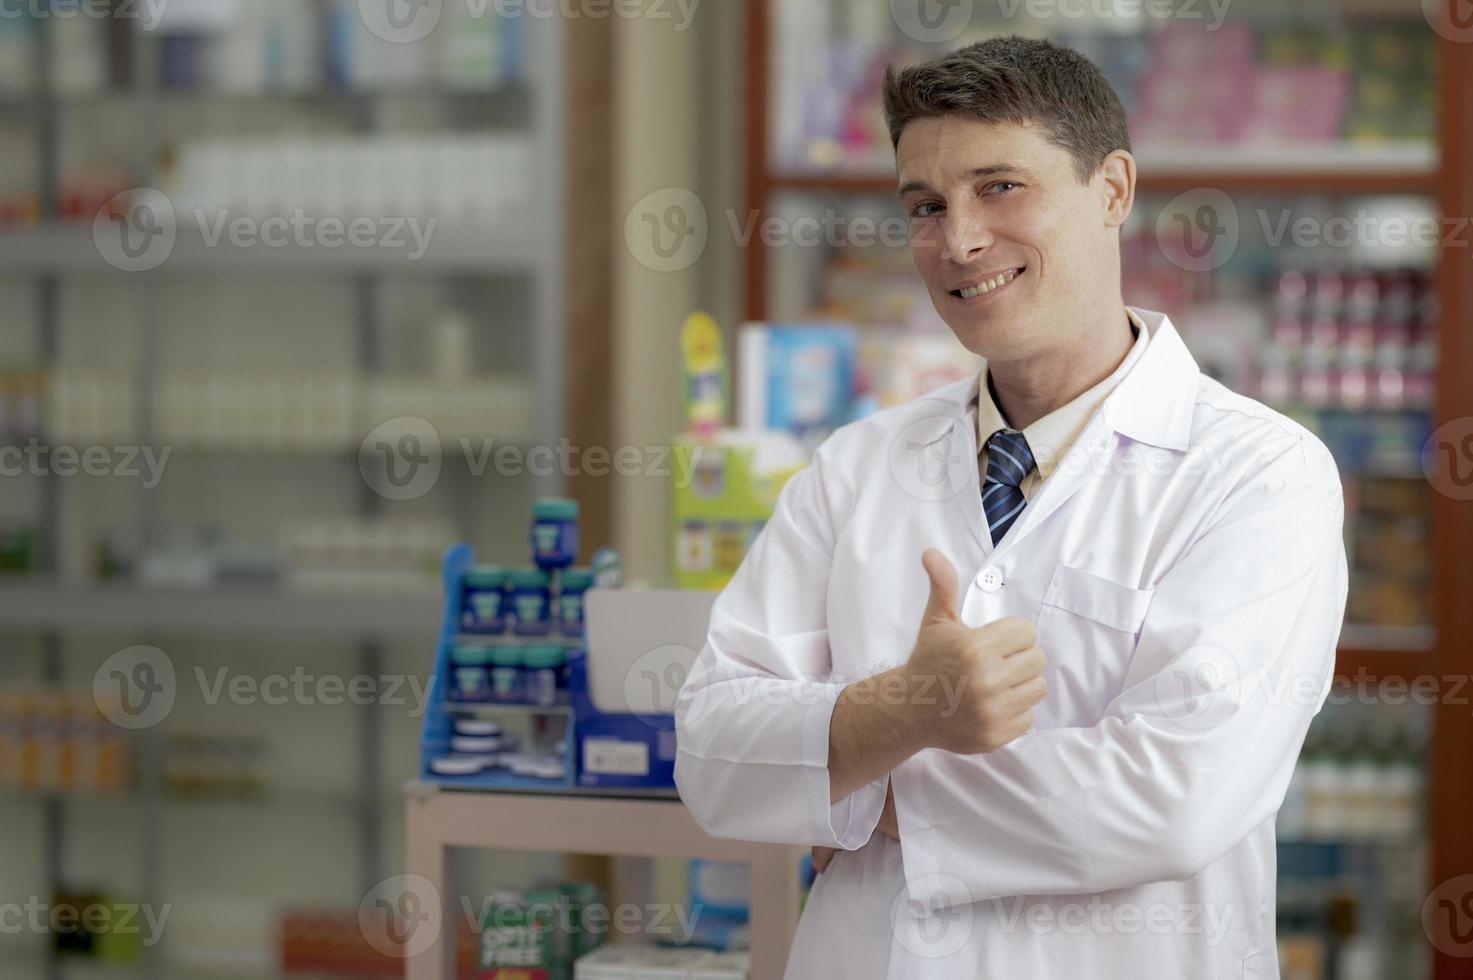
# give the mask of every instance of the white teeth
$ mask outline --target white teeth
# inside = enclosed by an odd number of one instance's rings
[[[958,292],[964,298],[971,298],[990,291],[1010,281],[1016,277],[1016,270],[1001,274],[974,287],[961,288]]]

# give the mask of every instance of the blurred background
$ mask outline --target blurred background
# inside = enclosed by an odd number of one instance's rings
[[[878,94],[884,69],[1002,33],[1051,37],[1095,59],[1130,111],[1141,186],[1124,242],[1126,302],[1169,313],[1206,372],[1302,421],[1331,446],[1345,481],[1351,584],[1335,691],[1312,727],[1280,818],[1278,931],[1284,977],[1354,979],[1473,976],[1473,806],[1467,769],[1473,473],[1470,216],[1473,212],[1473,27],[1453,0],[1222,0],[1218,3],[875,0],[13,0],[0,5],[0,937],[3,977],[396,975],[403,964],[362,955],[359,902],[404,868],[403,785],[421,775],[421,727],[445,596],[440,557],[453,542],[524,565],[529,509],[548,496],[578,501],[579,564],[612,545],[630,582],[719,588],[762,517],[703,512],[665,463],[675,437],[706,439],[723,423],[786,433],[805,451],[833,427],[976,370],[933,311],[910,265]],[[484,894],[572,875],[616,892],[629,879],[681,903],[698,885],[683,863],[469,849],[455,855],[457,881]],[[131,726],[100,695],[116,659],[140,647],[163,652],[175,675],[166,716]],[[158,933],[56,928],[57,908],[170,908]],[[323,681],[368,680],[370,703],[324,693]],[[595,464],[588,448],[634,449],[624,469]]]

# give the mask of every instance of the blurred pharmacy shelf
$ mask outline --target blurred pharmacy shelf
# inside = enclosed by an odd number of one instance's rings
[[[537,223],[521,223],[514,226],[476,229],[437,226],[428,231],[422,255],[407,231],[393,235],[393,247],[328,247],[290,242],[277,246],[263,243],[233,244],[226,235],[211,245],[197,227],[179,226],[173,249],[154,271],[156,275],[240,274],[309,275],[360,273],[418,275],[533,273],[545,251]],[[113,265],[99,248],[91,225],[56,224],[0,231],[0,276],[67,275],[135,275]]]
[[[1305,191],[1351,193],[1430,193],[1435,189],[1439,168],[1435,145],[1409,142],[1361,146],[1237,146],[1213,147],[1137,146],[1135,154],[1139,169],[1138,190],[1142,193],[1198,188],[1214,188],[1226,191]],[[894,195],[896,184],[894,172],[812,171],[762,169],[748,189],[768,192],[795,191],[822,193]]]
[[[52,584],[30,581],[0,585],[0,618],[9,630],[77,630],[88,629],[193,631],[217,634],[271,634],[338,639],[399,639],[433,641],[441,603],[436,591],[410,597],[399,593],[354,596],[266,589],[233,588],[202,591],[164,591],[125,586]]]
[[[27,411],[8,414],[0,445],[113,445],[122,430],[129,445],[178,447],[181,491],[105,496],[114,511],[98,528],[76,480],[17,481],[33,509],[19,529],[0,529],[26,555],[0,583],[0,625],[24,644],[39,638],[37,690],[62,693],[87,631],[114,631],[137,643],[162,630],[223,637],[269,637],[352,646],[354,672],[380,675],[391,644],[433,641],[440,605],[436,579],[419,591],[418,541],[467,538],[487,508],[466,479],[447,480],[405,543],[406,507],[384,503],[360,465],[390,415],[426,420],[454,455],[461,445],[555,445],[564,428],[564,42],[560,20],[447,16],[442,30],[419,46],[375,40],[356,0],[203,3],[174,0],[162,30],[141,29],[138,19],[51,16],[44,2],[0,28],[0,120],[12,135],[11,179],[0,191],[0,281],[36,334],[21,364]],[[383,879],[390,854],[382,787],[392,781],[385,713],[365,707],[342,716],[353,749],[307,777],[344,787],[342,801],[293,792],[300,782],[263,777],[267,790],[255,797],[179,796],[168,782],[170,723],[139,735],[136,784],[122,798],[141,828],[126,843],[128,894],[153,905],[199,888],[199,875],[166,876],[179,845],[159,828],[175,808],[209,828],[219,815],[261,807],[260,832],[215,845],[254,854],[271,836],[272,811],[323,809],[349,858],[334,872],[346,907]],[[39,855],[39,895],[75,884],[88,842],[73,835],[94,801],[53,793],[14,803],[13,846]],[[48,978],[277,976],[275,941],[262,933],[251,968],[223,972],[190,968],[169,950],[145,949],[134,966],[116,967],[37,949],[32,970],[5,957],[0,973]],[[483,484],[493,499],[560,492],[563,476],[530,470]],[[175,211],[172,241],[144,225],[136,189],[158,189]],[[141,238],[125,246],[101,213],[135,217],[156,251],[137,264]],[[232,504],[281,499],[264,535]],[[296,875],[272,893],[283,908],[323,885]],[[43,403],[39,386],[81,378],[67,397]],[[328,469],[265,457],[287,451],[322,456]],[[374,218],[374,233],[343,244],[355,217]],[[208,334],[256,339],[247,356],[229,338],[211,349]],[[213,241],[219,215],[250,220]],[[298,215],[324,218],[302,236],[289,224]],[[200,583],[198,588],[144,588],[141,581]],[[238,279],[248,283],[245,299],[224,299]],[[257,714],[245,724],[267,731],[272,722]],[[191,15],[233,11],[219,23]]]

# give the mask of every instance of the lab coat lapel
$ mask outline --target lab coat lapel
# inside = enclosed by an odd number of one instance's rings
[[[998,557],[1012,549],[1085,485],[1109,473],[1112,460],[1122,437],[1181,452],[1189,445],[1193,406],[1199,369],[1173,325],[1164,314],[1131,307],[1150,333],[1150,340],[1142,357],[1095,413],[1049,477],[1045,479],[997,548]]]
[[[892,451],[900,454],[892,457],[892,472],[899,476],[900,486],[918,499],[938,501],[966,526],[985,555],[990,556],[993,550],[980,497],[977,435],[969,404],[978,392],[982,375],[980,371],[968,385],[960,383],[927,396],[938,401],[937,409],[909,426]]]

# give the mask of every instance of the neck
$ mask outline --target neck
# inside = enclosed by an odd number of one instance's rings
[[[1125,358],[1134,342],[1129,319],[1123,306],[1115,306],[1111,313],[1079,333],[1068,347],[1041,352],[1027,359],[1002,363],[988,362],[988,378],[999,408],[1011,427],[1021,430],[1077,397],[1112,374]]]

